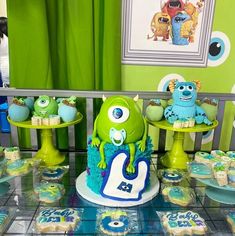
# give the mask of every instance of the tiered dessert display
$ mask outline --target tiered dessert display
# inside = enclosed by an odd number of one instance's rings
[[[172,100],[170,105],[164,107],[164,119],[163,118],[163,112],[160,111],[161,116],[154,116],[150,112],[153,108],[150,110],[148,106],[146,110],[146,115],[148,123],[158,128],[167,130],[174,131],[173,141],[173,145],[170,151],[165,154],[162,158],[161,161],[164,166],[173,168],[186,169],[187,167],[187,163],[189,160],[188,156],[183,147],[184,135],[188,132],[201,132],[208,131],[215,128],[219,124],[215,119],[214,110],[210,110],[204,105],[204,109],[196,103],[197,93],[200,88],[200,81],[188,82],[179,82],[176,80],[172,80],[169,85],[170,90],[172,93]],[[209,120],[207,114],[210,114],[213,119]],[[157,101],[157,106],[162,106],[162,104]],[[149,104],[152,106],[152,103]]]
[[[39,129],[41,134],[41,147],[34,157],[41,160],[46,166],[55,165],[59,164],[63,162],[65,157],[54,147],[52,137],[52,129],[64,128],[79,123],[83,118],[82,114],[77,111],[76,104],[76,97],[72,97],[68,99],[61,99],[59,104],[52,98],[48,96],[44,95],[38,98],[34,103],[31,113],[30,112],[30,108],[28,108],[24,98],[14,99],[12,104],[9,109],[9,115],[8,120],[12,125],[23,128],[35,129]]]

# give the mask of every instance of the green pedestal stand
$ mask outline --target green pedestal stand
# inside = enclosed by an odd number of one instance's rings
[[[203,132],[208,131],[215,128],[218,124],[218,122],[214,121],[212,125],[208,126],[204,124],[198,125],[193,126],[195,127],[187,128],[174,128],[168,121],[164,120],[157,122],[155,122],[147,120],[148,123],[153,126],[158,128],[167,130],[174,131],[173,142],[173,144],[171,150],[164,155],[161,159],[161,163],[166,167],[170,168],[185,169],[187,168],[187,163],[189,160],[187,153],[185,152],[183,148],[184,138],[185,133],[194,132]]]
[[[53,144],[52,129],[62,128],[77,124],[77,123],[81,122],[81,121],[83,117],[81,113],[78,113],[76,118],[74,121],[70,122],[62,123],[58,125],[52,125],[48,126],[44,125],[32,125],[30,120],[22,122],[18,122],[12,121],[8,116],[8,119],[9,123],[15,126],[23,128],[38,129],[40,130],[41,136],[41,147],[39,151],[35,154],[34,158],[41,159],[45,165],[50,166],[56,165],[62,163],[64,160],[65,156],[60,153],[54,146]]]
[[[189,161],[188,156],[186,152],[184,152],[183,147],[184,135],[186,135],[182,132],[174,132],[174,137],[173,135],[174,140],[171,151],[167,152],[161,159],[161,163],[165,166],[168,167],[172,167],[180,169],[186,169],[186,163]]]
[[[41,131],[40,129],[41,137],[41,148],[36,154],[34,157],[34,158],[41,159],[46,165],[50,166],[59,164],[63,162],[65,158],[65,156],[58,151],[54,146],[53,144],[52,129],[42,129]]]

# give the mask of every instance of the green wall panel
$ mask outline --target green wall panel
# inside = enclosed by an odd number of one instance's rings
[[[234,85],[234,94],[235,92],[235,55],[234,51],[235,39],[235,32],[233,29],[235,1],[225,1],[217,0],[216,2],[213,22],[212,37],[216,30],[226,35],[230,42],[230,50],[229,55],[223,63],[214,67],[209,66],[205,68],[185,67],[152,66],[130,65],[122,65],[122,90],[156,91],[161,80],[169,74],[178,74],[183,77],[187,81],[191,81],[197,79],[201,81],[202,85],[201,92],[231,93]],[[220,148],[224,150],[228,150],[231,136],[231,130],[232,124],[235,114],[235,106],[231,101],[226,105],[225,116],[225,122],[223,126]],[[185,143],[187,149],[193,149],[193,144],[189,135]],[[205,150],[211,148],[211,141],[201,147]],[[157,131],[150,131],[151,135],[157,135]],[[225,40],[225,50],[227,50],[229,46]],[[167,147],[170,148],[171,142],[167,142]],[[205,143],[206,141],[206,133],[205,135]]]

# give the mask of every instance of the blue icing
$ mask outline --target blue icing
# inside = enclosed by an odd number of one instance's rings
[[[121,215],[119,218],[115,219],[114,220],[111,216],[107,216],[103,218],[101,222],[103,229],[109,231],[111,233],[123,233],[127,231],[129,224],[129,220],[127,216]]]
[[[57,178],[61,176],[64,172],[65,171],[61,168],[57,168],[55,169],[47,169],[42,172],[42,174],[44,177],[53,178]]]
[[[162,177],[168,180],[173,181],[177,181],[181,180],[183,176],[179,171],[173,170],[164,170],[162,174]]]
[[[43,200],[48,199],[52,201],[53,201],[57,200],[61,198],[62,194],[63,185],[54,183],[53,184],[49,183],[44,183],[34,189],[36,190],[34,191],[38,192],[39,196],[39,199],[43,201]]]
[[[169,196],[176,198],[181,198],[185,195],[184,194],[181,188],[179,187],[172,187],[169,192]]]
[[[225,154],[229,155],[227,156],[233,159],[235,159],[235,152],[233,151],[229,151]]]
[[[91,136],[89,136],[88,139],[88,158],[87,163],[89,170],[90,175],[87,175],[87,184],[90,189],[94,192],[98,194],[100,194],[100,190],[103,182],[104,174],[105,173],[107,172],[107,168],[105,169],[101,169],[97,167],[97,166],[101,159],[99,149],[96,147],[91,146]],[[110,161],[111,161],[113,156],[119,151],[125,151],[129,152],[129,148],[128,145],[126,145],[116,146],[111,143],[106,143],[104,147],[104,151],[107,165]],[[135,157],[134,166],[136,165],[136,161],[141,158],[146,158],[150,160],[152,152],[152,142],[150,137],[147,137],[146,144],[146,148],[144,152],[141,152],[136,142],[135,145]],[[147,181],[148,183],[149,181],[149,176]],[[108,167],[109,165],[106,166]]]
[[[191,174],[192,173],[200,175],[211,175],[211,169],[209,167],[202,163],[190,163],[191,170]]]

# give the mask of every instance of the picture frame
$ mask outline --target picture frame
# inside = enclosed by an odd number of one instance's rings
[[[170,66],[207,67],[209,47],[211,35],[215,4],[215,0],[131,0],[122,0],[122,63],[126,64]],[[170,10],[170,2],[183,4],[177,6],[182,8],[174,13],[174,14]],[[193,19],[192,11],[188,11],[189,3],[194,6],[197,11]],[[170,21],[168,20],[169,27],[164,26],[160,23],[166,23],[169,15],[170,17]],[[183,44],[180,44],[182,38]]]

